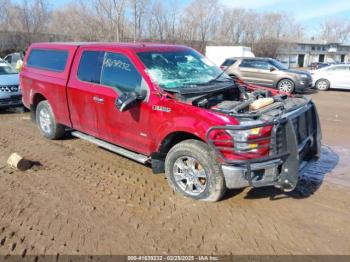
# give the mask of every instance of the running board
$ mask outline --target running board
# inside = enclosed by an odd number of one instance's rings
[[[107,142],[91,136],[77,131],[72,131],[71,134],[76,137],[86,140],[97,145],[101,147],[109,150],[120,155],[127,157],[136,161],[143,164],[147,163],[150,159],[150,158],[144,155],[136,153]]]

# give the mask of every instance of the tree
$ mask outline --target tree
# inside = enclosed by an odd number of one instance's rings
[[[134,29],[133,36],[133,40],[136,41],[140,38],[142,37],[143,29],[143,21],[149,2],[149,0],[130,0],[130,2],[133,18],[133,23]]]
[[[337,42],[342,43],[346,42],[349,38],[350,34],[350,20],[346,20],[342,19],[332,18],[333,19],[328,19],[323,22],[320,26],[320,38],[324,40],[326,40],[330,42]]]
[[[275,58],[277,57],[279,48],[281,47],[283,42],[280,40],[276,38],[274,38],[267,37],[259,40],[253,44],[252,49],[253,53],[258,57],[268,57]]]
[[[218,24],[218,20],[220,16],[220,6],[218,0],[193,0],[190,4],[185,10],[185,14],[183,18],[183,29],[188,31],[187,36],[192,40],[199,40],[202,51],[203,50],[207,42],[214,34],[215,29]]]

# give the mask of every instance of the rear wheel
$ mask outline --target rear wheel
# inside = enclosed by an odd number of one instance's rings
[[[325,79],[321,79],[319,80],[315,83],[315,87],[319,90],[321,91],[325,91],[329,89],[330,85],[329,81]]]
[[[213,156],[211,151],[205,143],[197,140],[185,140],[172,148],[167,155],[165,163],[166,176],[170,185],[175,191],[179,192],[185,196],[193,198],[197,200],[210,201],[217,201],[224,195],[226,188],[221,166]]]
[[[295,85],[293,81],[289,79],[283,79],[279,81],[277,85],[278,90],[285,93],[292,93],[294,90]]]
[[[47,100],[41,101],[38,105],[36,109],[36,121],[40,130],[42,135],[47,138],[52,140],[61,138],[63,137],[65,132],[65,128],[63,125],[56,123],[56,121],[51,107]]]

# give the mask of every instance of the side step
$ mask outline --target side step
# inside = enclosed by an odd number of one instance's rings
[[[107,149],[120,155],[122,155],[129,158],[141,163],[144,164],[150,160],[150,158],[144,155],[136,153],[107,142],[91,136],[77,131],[72,131],[71,134],[76,137],[86,140],[99,146],[103,148]]]

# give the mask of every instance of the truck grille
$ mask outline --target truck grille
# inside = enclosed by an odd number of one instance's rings
[[[0,85],[0,92],[10,92],[8,93],[18,92],[19,90],[19,86],[17,85]]]
[[[305,139],[306,139],[315,132],[316,128],[316,125],[315,120],[316,122],[315,116],[313,111],[314,111],[313,107],[311,107],[311,108],[302,114],[293,119],[293,126],[295,130],[297,137],[298,145],[300,145],[304,143]]]
[[[14,105],[21,104],[22,102],[22,96],[20,95],[14,95],[8,98],[1,98],[0,101],[0,105],[6,105],[4,106],[10,105]]]

